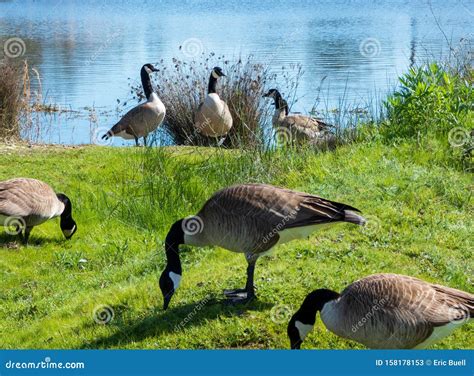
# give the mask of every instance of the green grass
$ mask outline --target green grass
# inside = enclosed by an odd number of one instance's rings
[[[372,273],[389,272],[406,274],[472,292],[473,278],[473,228],[472,175],[444,165],[436,151],[407,142],[394,147],[378,143],[361,143],[339,148],[333,153],[316,154],[305,150],[256,153],[199,148],[111,148],[91,147],[69,148],[43,148],[0,150],[0,180],[21,176],[34,177],[50,183],[57,191],[66,193],[72,200],[74,217],[78,224],[78,231],[71,241],[64,241],[56,219],[33,229],[28,248],[0,229],[0,348],[288,348],[286,325],[290,314],[296,310],[306,294],[315,288],[326,287],[339,290],[354,280]],[[183,280],[167,311],[163,311],[158,279],[165,262],[163,240],[170,225],[181,217],[194,214],[214,191],[236,182],[266,182],[312,193],[358,207],[369,219],[369,226],[363,231],[357,226],[341,224],[305,240],[288,243],[257,263],[256,276],[258,300],[243,308],[223,305],[222,289],[244,286],[246,264],[243,256],[215,248],[183,248]],[[303,348],[361,348],[357,344],[339,338],[325,330],[319,319],[317,326],[304,343]],[[466,325],[435,347],[445,349],[474,348],[473,326]],[[96,324],[92,313],[103,304],[114,310],[114,319],[106,325]],[[176,327],[187,318],[182,330]]]

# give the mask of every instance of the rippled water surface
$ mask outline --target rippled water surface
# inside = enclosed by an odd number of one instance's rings
[[[46,0],[42,1],[0,1],[0,42],[19,37],[25,44],[24,58],[39,72],[46,100],[81,112],[79,117],[73,113],[41,117],[45,131],[41,136],[43,142],[74,144],[91,142],[91,128],[112,125],[120,116],[116,113],[117,99],[130,98],[127,77],[138,78],[139,69],[144,62],[171,61],[172,57],[187,58],[179,48],[186,40],[199,41],[197,46],[208,52],[213,51],[228,57],[251,53],[259,61],[275,68],[300,62],[305,72],[297,94],[301,99],[292,110],[304,112],[312,108],[321,80],[325,77],[322,95],[325,108],[337,107],[342,97],[347,102],[365,104],[369,98],[383,94],[395,84],[397,76],[405,71],[411,64],[447,54],[448,42],[456,45],[461,38],[472,37],[474,32],[474,2],[470,0],[448,1],[369,1],[357,0],[321,1],[271,0],[253,1],[69,1]],[[125,141],[115,139],[114,144],[122,145]],[[84,108],[96,108],[92,114]]]

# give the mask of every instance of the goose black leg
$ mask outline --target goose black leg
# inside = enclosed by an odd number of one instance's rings
[[[31,230],[32,230],[32,227],[27,227],[24,229],[23,240],[24,245],[28,245],[28,242]]]
[[[245,289],[225,290],[224,295],[229,299],[230,303],[247,303],[255,298],[254,279],[254,274],[256,261],[249,261],[247,269],[247,280]]]
[[[137,148],[139,146],[138,137],[134,137],[135,139],[135,143]]]
[[[147,144],[147,140],[146,136],[143,137],[144,141],[144,145],[146,148]]]

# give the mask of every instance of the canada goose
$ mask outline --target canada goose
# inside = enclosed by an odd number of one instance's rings
[[[166,266],[160,277],[159,283],[164,299],[164,310],[168,307],[170,301],[180,282],[182,271],[179,253],[179,245],[184,244],[199,246],[213,245],[244,254],[248,263],[246,288],[242,289],[223,291],[232,302],[247,302],[255,297],[253,280],[255,265],[258,258],[269,251],[275,246],[299,238],[305,238],[323,225],[338,222],[348,222],[361,225],[365,222],[364,218],[353,212],[359,210],[347,205],[327,200],[307,193],[299,192],[264,184],[243,184],[225,188],[215,193],[204,205],[196,216],[180,219],[172,225],[165,239]]]
[[[56,194],[49,185],[39,180],[27,178],[16,178],[0,182],[0,224],[4,226],[15,226],[17,235],[24,229],[23,241],[27,243],[32,228],[54,217],[61,216],[60,227],[66,239],[70,239],[77,230],[77,226],[72,217],[72,207],[70,199],[62,193]]]
[[[456,327],[474,317],[474,295],[466,292],[443,286],[429,283],[412,277],[394,274],[375,274],[356,281],[345,288],[341,294],[327,289],[315,290],[307,296],[299,309],[290,320],[287,331],[292,349],[299,349],[306,336],[313,328],[317,311],[320,311],[321,318],[327,329],[339,336],[356,341],[370,348],[382,349],[386,348],[399,349],[425,348],[440,340],[451,333]]]
[[[208,93],[205,99],[199,106],[195,114],[195,127],[198,132],[209,137],[218,137],[225,136],[231,128],[233,123],[232,117],[227,104],[222,100],[220,98],[216,91],[217,79],[225,75],[220,67],[214,67],[210,75],[208,87]]]
[[[327,142],[335,142],[335,136],[329,131],[332,126],[322,121],[322,120],[299,114],[289,114],[288,103],[283,98],[277,89],[271,89],[262,97],[274,98],[275,110],[272,120],[272,125],[277,128],[282,127],[289,130],[293,140],[298,141],[312,141],[323,140]]]
[[[135,139],[136,146],[138,146],[138,139],[142,136],[146,147],[146,139],[148,134],[156,129],[164,120],[166,110],[164,105],[157,95],[153,90],[150,78],[150,73],[160,71],[151,64],[144,64],[140,72],[142,84],[147,101],[133,108],[124,115],[102,138],[106,140],[113,136],[118,136],[127,139]]]

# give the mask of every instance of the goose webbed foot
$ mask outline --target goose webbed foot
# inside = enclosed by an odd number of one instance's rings
[[[227,299],[227,303],[234,304],[244,304],[249,302],[255,299],[254,274],[255,264],[255,260],[249,262],[247,269],[247,276],[246,287],[242,289],[224,290],[224,294]]]
[[[252,301],[256,298],[255,294],[251,293],[250,294],[246,291],[238,293],[236,293],[232,295],[226,295],[227,299],[225,303],[234,305],[235,304],[244,304],[248,303]]]
[[[223,292],[225,296],[229,298],[232,297],[238,296],[240,294],[245,293],[246,295],[247,291],[245,288],[240,288],[242,289],[235,289],[227,290],[227,289]]]

